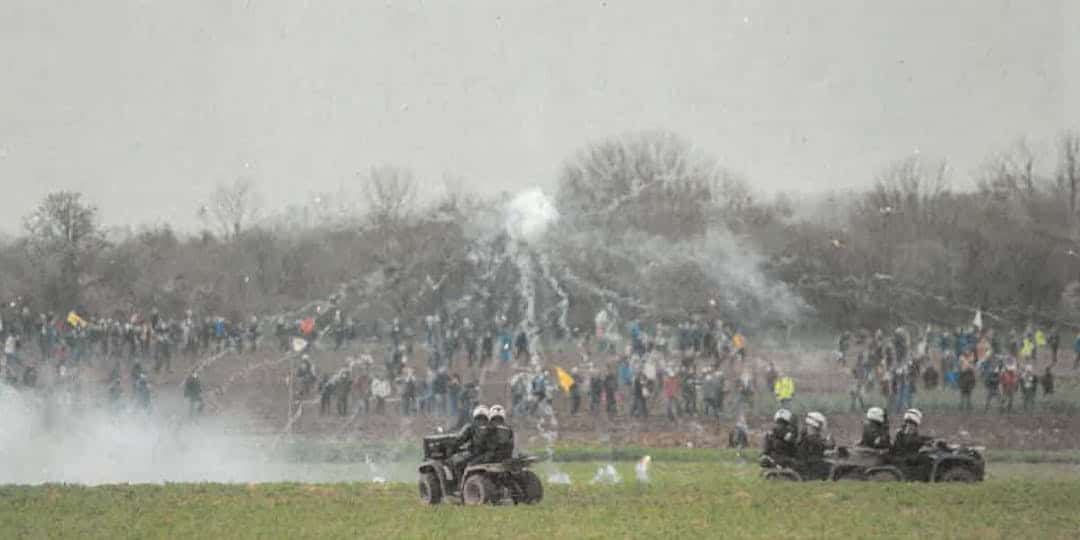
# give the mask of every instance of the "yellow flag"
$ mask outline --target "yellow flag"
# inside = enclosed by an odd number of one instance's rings
[[[74,311],[70,311],[66,319],[69,324],[74,327],[80,327],[86,325],[86,321],[77,315]]]
[[[741,333],[736,333],[732,339],[732,344],[735,350],[742,350],[745,346],[745,339]]]
[[[563,369],[560,367],[556,366],[555,369],[558,380],[559,385],[563,390],[564,392],[568,393],[570,388],[574,382],[573,377]]]

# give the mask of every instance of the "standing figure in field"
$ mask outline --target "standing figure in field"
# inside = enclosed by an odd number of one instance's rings
[[[187,378],[184,385],[184,396],[189,402],[189,416],[195,416],[200,415],[203,411],[204,407],[204,403],[202,395],[202,385],[197,371],[193,371]]]
[[[140,371],[136,379],[134,387],[134,396],[137,406],[148,413],[151,408],[151,402],[152,396],[150,383],[145,372]]]
[[[1026,364],[1020,379],[1020,388],[1023,399],[1023,406],[1025,411],[1032,411],[1035,407],[1035,400],[1039,385],[1038,377],[1035,373],[1032,364]]]

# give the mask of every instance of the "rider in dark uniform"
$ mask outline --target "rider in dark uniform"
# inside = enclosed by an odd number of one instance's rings
[[[919,451],[934,438],[918,434],[922,418],[921,412],[916,409],[909,409],[905,412],[903,425],[895,436],[891,452],[891,461],[903,470],[905,477],[915,479],[926,474],[920,474],[920,471],[928,470],[927,464],[924,460],[929,459]]]
[[[788,467],[792,467],[796,458],[798,437],[797,429],[792,422],[792,413],[786,409],[779,409],[774,416],[774,427],[766,436],[763,452],[779,464]]]
[[[889,450],[891,446],[887,417],[883,409],[879,407],[871,407],[866,414],[866,420],[864,421],[862,435],[859,445],[863,447],[881,450]]]
[[[831,440],[825,436],[824,432],[826,421],[824,415],[818,412],[809,412],[804,420],[806,430],[798,443],[797,454],[800,466],[799,471],[805,478],[819,479],[828,477],[830,470],[830,465],[825,460],[825,451],[833,447]]]
[[[455,470],[455,475],[460,478],[466,466],[476,461],[484,453],[488,437],[489,417],[488,408],[479,404],[472,412],[473,421],[460,430],[454,442],[455,453],[450,460]]]
[[[505,422],[505,412],[502,406],[495,405],[491,407],[489,416],[490,420],[487,432],[488,437],[484,457],[484,461],[501,462],[512,459],[514,448],[514,434],[512,428]]]

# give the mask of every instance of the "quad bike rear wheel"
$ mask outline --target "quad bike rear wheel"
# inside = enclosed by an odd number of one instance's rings
[[[431,472],[426,472],[421,474],[418,484],[419,492],[419,497],[422,503],[426,505],[436,505],[442,503],[442,489],[437,475]]]
[[[462,494],[463,504],[471,506],[494,503],[497,499],[496,488],[495,484],[483,474],[481,473],[469,476],[462,487]]]

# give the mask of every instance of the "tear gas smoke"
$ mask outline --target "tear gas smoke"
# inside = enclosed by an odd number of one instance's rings
[[[161,412],[121,411],[114,414],[99,408],[73,406],[74,402],[55,393],[51,395],[20,391],[0,384],[0,408],[5,422],[0,435],[0,484],[72,483],[90,485],[126,483],[201,482],[239,483],[294,481],[306,482],[375,481],[412,481],[411,469],[390,464],[382,465],[369,460],[366,468],[354,464],[292,463],[271,449],[271,440],[261,437],[246,437],[232,434],[243,431],[251,423],[242,418],[203,417],[190,422],[185,408],[173,402],[176,415],[167,413],[170,403],[160,402]]]
[[[558,212],[550,198],[539,188],[531,188],[516,195],[508,204],[506,210],[506,227],[509,234],[516,240],[532,241],[538,239],[559,216]]]
[[[622,483],[622,477],[615,468],[613,464],[607,464],[602,466],[598,469],[591,482],[591,484],[607,484],[612,485]]]

